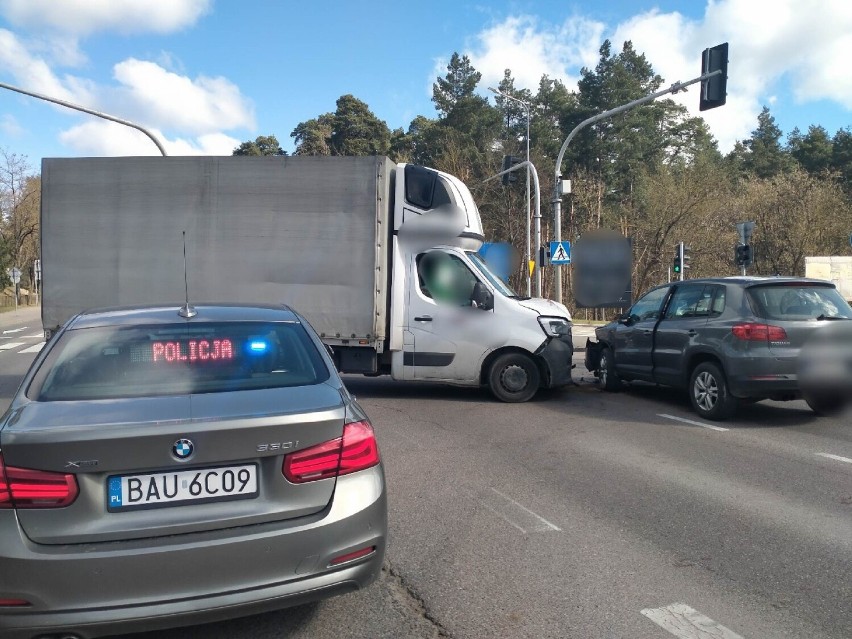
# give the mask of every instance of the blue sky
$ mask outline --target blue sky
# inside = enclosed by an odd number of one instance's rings
[[[731,46],[728,105],[704,114],[723,151],[750,134],[762,105],[769,104],[783,131],[819,123],[832,132],[852,124],[852,77],[846,61],[852,49],[852,3],[845,0],[610,1],[475,2],[440,0],[401,3],[261,0],[0,0],[0,81],[60,97],[142,123],[159,133],[171,154],[204,153],[227,154],[239,141],[274,132],[287,150],[293,148],[289,134],[298,122],[334,109],[335,99],[349,92],[363,100],[393,128],[406,127],[416,114],[434,115],[429,88],[454,50],[467,53],[484,76],[482,89],[497,82],[506,66],[511,68],[519,85],[534,88],[543,72],[574,85],[583,65],[594,66],[602,39],[610,38],[617,47],[630,38],[668,83],[698,75],[700,50],[727,40]],[[0,89],[0,148],[27,155],[35,168],[44,156],[108,155],[157,153],[153,145],[138,133]],[[676,97],[697,114],[697,89]]]

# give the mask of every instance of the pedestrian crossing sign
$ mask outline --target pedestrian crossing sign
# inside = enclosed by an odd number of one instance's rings
[[[560,242],[550,242],[550,263],[555,265],[566,264],[571,264],[571,245],[569,241],[562,241]]]

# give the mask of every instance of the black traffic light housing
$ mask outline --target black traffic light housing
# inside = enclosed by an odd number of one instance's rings
[[[672,266],[674,274],[680,274],[682,266],[681,258],[680,245],[675,249],[675,255],[673,260],[673,264]]]
[[[700,105],[700,112],[724,105],[726,101],[726,93],[728,58],[728,42],[706,49],[702,52],[702,59],[701,76],[718,70],[720,73],[701,82]]]
[[[752,246],[747,244],[738,244],[735,249],[735,262],[737,266],[750,266],[753,262],[753,255]]]
[[[506,171],[521,161],[518,157],[507,155],[503,156],[502,171]],[[502,174],[502,184],[506,186],[517,181],[517,176],[516,172]]]

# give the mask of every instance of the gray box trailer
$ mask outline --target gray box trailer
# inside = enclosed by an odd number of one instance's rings
[[[302,313],[328,342],[356,339],[380,352],[388,331],[388,303],[390,282],[388,245],[392,226],[394,165],[385,157],[126,157],[102,158],[44,159],[42,165],[41,244],[43,271],[43,327],[52,332],[77,313],[88,308],[184,302],[183,230],[186,234],[187,276],[190,302],[286,303]]]

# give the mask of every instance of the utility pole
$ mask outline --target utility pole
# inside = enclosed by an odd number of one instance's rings
[[[529,274],[529,263],[531,259],[531,175],[529,166],[527,166],[526,177],[526,242],[525,265],[527,289],[526,294],[531,297],[531,278]],[[531,104],[527,102],[498,90],[492,87],[488,87],[490,91],[502,97],[519,103],[525,107],[527,116],[526,121],[526,162],[530,163],[530,132]]]

